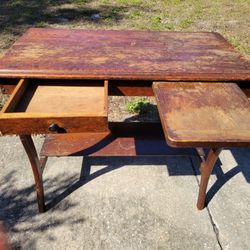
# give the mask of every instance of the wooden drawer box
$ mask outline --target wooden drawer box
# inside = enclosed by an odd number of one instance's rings
[[[108,81],[95,81],[77,80],[73,81],[61,80],[35,80],[21,79],[14,90],[8,101],[0,113],[0,130],[1,134],[31,134],[44,133],[89,132],[97,132],[108,131],[107,107],[108,91],[107,89],[108,85]]]

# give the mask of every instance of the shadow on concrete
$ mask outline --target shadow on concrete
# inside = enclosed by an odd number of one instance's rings
[[[239,170],[242,174],[247,182],[250,183],[250,148],[240,148],[236,149],[231,149],[231,152],[236,161],[238,165]]]
[[[56,228],[66,223],[72,225],[86,222],[86,218],[76,219],[70,212],[65,214],[79,204],[78,203],[65,198],[82,186],[93,180],[106,174],[128,165],[132,165],[140,167],[140,165],[159,165],[166,166],[166,175],[174,176],[183,175],[195,175],[192,166],[180,164],[177,157],[162,156],[160,157],[84,157],[80,174],[72,174],[69,176],[62,173],[54,177],[45,178],[44,183],[47,214],[38,214],[37,202],[34,184],[28,184],[18,182],[19,177],[16,171],[12,171],[0,179],[0,221],[3,221],[8,232],[15,234],[22,233],[23,237],[20,242],[11,241],[13,249],[36,249],[36,241],[29,237],[30,232],[39,232],[45,235],[49,228]],[[105,166],[92,173],[94,166]],[[48,241],[53,241],[53,236],[48,236]],[[64,216],[58,216],[61,212]],[[54,212],[58,215],[53,216]]]
[[[62,210],[63,211],[70,209],[78,204],[76,204],[66,200],[59,206],[55,206],[61,201],[77,189],[95,179],[110,172],[128,165],[161,165],[166,166],[167,174],[170,176],[189,175],[193,175],[195,174],[192,167],[188,167],[179,164],[178,157],[165,156],[157,157],[147,156],[149,157],[136,156],[138,157],[84,157],[83,159],[80,176],[78,175],[65,176],[65,174],[60,174],[54,178],[45,178],[44,181],[45,195],[47,203],[45,208],[48,210],[54,208],[58,211]],[[38,215],[37,202],[34,184],[29,185],[19,188],[11,183],[17,183],[18,177],[15,170],[0,179],[1,194],[0,199],[0,220],[5,221],[7,229],[12,228],[18,223],[27,219],[35,220]],[[104,166],[103,168],[95,172],[91,173],[91,166],[100,165]],[[34,223],[32,230],[34,231],[39,230],[43,231],[46,227],[46,225],[37,228]],[[53,221],[54,226],[64,222],[62,221]],[[74,218],[65,218],[65,220],[74,222]]]
[[[0,221],[3,221],[8,232],[17,233],[21,232],[24,236],[25,235],[21,242],[12,242],[12,249],[35,249],[36,240],[31,240],[29,236],[29,232],[38,232],[45,233],[48,228],[57,227],[65,223],[70,224],[76,224],[84,222],[86,218],[75,219],[74,216],[65,216],[62,218],[54,217],[50,220],[43,220],[42,214],[38,214],[37,202],[34,184],[26,186],[18,189],[15,184],[17,182],[18,178],[16,171],[12,171],[0,180],[0,188],[1,192],[0,199]],[[55,195],[59,194],[73,182],[78,176],[65,177],[62,173],[57,178],[47,179],[43,180],[46,187],[46,192],[49,194],[53,193]],[[55,207],[56,211],[63,212],[72,208],[78,204],[65,200],[62,206]],[[26,222],[25,227],[20,226],[21,222]],[[57,183],[57,187],[55,188],[51,183]],[[47,240],[52,240],[53,237]]]
[[[138,114],[135,115],[131,115],[131,117],[125,119],[124,122],[133,122],[137,121],[150,122],[159,122],[160,120],[159,114],[158,111],[157,105],[147,102],[145,103],[141,103],[138,108],[139,110]]]
[[[166,174],[170,176],[197,175],[197,163],[194,169],[190,163],[190,167],[185,166],[178,161],[178,157],[160,156],[162,157],[135,157],[84,157],[82,165],[80,176],[77,174],[69,176],[65,176],[65,174],[60,174],[55,178],[48,178],[44,180],[46,203],[47,210],[51,210],[51,213],[58,212],[64,212],[78,205],[78,204],[65,198],[82,186],[99,177],[106,174],[128,165],[138,166],[143,165],[160,165],[166,166]],[[25,187],[19,188],[10,184],[16,182],[18,177],[14,170],[0,180],[1,193],[0,200],[0,220],[3,220],[8,231],[17,232],[22,231],[28,231],[45,232],[50,227],[56,227],[66,222],[71,224],[82,223],[85,221],[85,217],[79,220],[68,214],[62,218],[55,218],[51,220],[47,220],[43,223],[38,223],[41,219],[38,214],[36,197],[34,185],[26,185]],[[213,197],[222,187],[229,180],[239,173],[243,174],[248,183],[250,176],[249,163],[250,149],[233,149],[232,152],[238,165],[227,172],[223,174],[220,161],[218,161],[213,172],[217,176],[217,180],[209,190],[207,196],[207,205]],[[24,228],[15,226],[27,220],[30,223]],[[92,173],[91,168],[96,165],[96,166],[105,166]],[[18,249],[19,243],[14,241],[14,249]],[[32,244],[26,247],[32,248],[33,243],[27,239],[27,243]],[[189,156],[186,156],[188,161]],[[65,201],[61,203],[62,199]]]
[[[63,192],[57,195],[58,192],[54,192],[49,195],[45,195],[51,200],[46,204],[46,209],[49,210],[53,208],[68,196],[76,190],[82,186],[95,179],[110,172],[118,169],[128,165],[138,165],[136,166],[145,165],[165,165],[169,176],[191,175],[195,175],[194,171],[191,164],[189,168],[178,163],[178,157],[161,156],[161,157],[144,156],[142,157],[139,156],[135,157],[84,157],[81,170],[80,177],[77,181],[66,186]],[[95,165],[106,165],[103,168],[91,173],[91,167]]]

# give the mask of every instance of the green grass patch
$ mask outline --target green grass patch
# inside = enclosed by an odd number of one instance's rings
[[[225,0],[213,0],[209,1],[197,0],[156,0],[154,1],[144,0],[62,0],[0,0],[0,52],[8,48],[28,27],[53,27],[74,28],[97,29],[126,29],[170,31],[215,31],[220,33],[224,36],[241,52],[250,56],[250,34],[249,25],[250,21],[249,8],[249,0],[239,0],[235,1]],[[101,18],[95,20],[90,16],[93,14],[99,14]]]
[[[137,99],[130,101],[126,103],[126,110],[131,113],[146,113],[148,109],[149,106],[151,105],[149,101],[144,97],[138,97]]]

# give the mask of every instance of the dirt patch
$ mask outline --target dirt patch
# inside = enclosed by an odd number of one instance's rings
[[[9,96],[10,95],[3,94],[0,88],[0,111],[2,109],[7,100]]]

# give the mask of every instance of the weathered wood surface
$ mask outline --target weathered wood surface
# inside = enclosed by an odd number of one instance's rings
[[[42,175],[43,169],[44,166],[42,166],[38,157],[36,149],[33,141],[31,135],[21,135],[20,138],[24,148],[29,158],[29,159],[31,165],[34,178],[35,182],[35,187],[37,195],[38,206],[39,212],[45,212],[45,203],[44,192]]]
[[[132,135],[125,137],[119,137],[115,135],[108,133],[77,133],[73,134],[53,134],[47,135],[40,154],[42,156],[104,156],[132,156],[163,155],[186,155],[195,154],[195,151],[191,149],[176,149],[168,146],[163,135],[156,135],[152,136],[148,134],[140,135]]]
[[[207,158],[203,161],[202,160],[200,168],[201,176],[199,188],[199,193],[197,203],[197,207],[200,211],[201,210],[207,205],[206,202],[206,192],[210,176],[211,176],[213,169],[221,151],[222,151],[222,148],[213,148],[209,150]]]
[[[69,113],[51,114],[44,114],[24,113],[26,114],[18,113],[7,113],[0,117],[0,134],[4,135],[13,134],[23,135],[32,134],[44,134],[51,133],[50,126],[55,123],[58,128],[53,132],[64,133],[69,133],[90,132],[103,132],[108,131],[108,122],[107,117],[89,116],[84,115],[80,113]]]
[[[167,142],[170,146],[181,147],[216,147],[239,146],[250,146],[250,101],[236,84],[232,83],[215,83],[173,82],[163,83],[158,82],[153,84],[153,88],[156,98],[161,121]]]
[[[107,103],[107,94],[104,86],[78,86],[74,85],[70,86],[54,85],[45,85],[35,84],[27,89],[21,100],[13,111],[14,112],[37,113],[37,114],[42,113],[54,114],[55,113],[80,113],[92,116],[107,116],[106,101]]]
[[[71,155],[110,156],[128,156],[151,155],[187,155],[196,154],[195,150],[191,149],[177,149],[167,146],[162,128],[161,123],[143,122],[138,123],[136,122],[110,122],[109,124],[110,132],[102,133],[86,133],[64,134],[49,134],[47,135],[40,154],[42,156],[67,156]]]
[[[109,131],[108,126],[108,117],[107,104],[108,98],[107,93],[108,85],[108,81],[103,82],[102,85],[94,86],[86,86],[85,83],[78,82],[70,85],[64,82],[60,83],[56,82],[50,85],[45,82],[34,81],[37,83],[30,82],[26,79],[20,81],[0,113],[0,134],[32,134],[58,132],[60,133],[71,132],[102,132]],[[54,129],[50,130],[53,125]]]
[[[127,81],[121,80],[112,80],[110,81],[109,82],[109,89],[108,93],[111,97],[112,95],[119,96],[153,96],[154,94],[152,88],[152,81],[145,81],[125,80]]]
[[[216,81],[221,80],[226,81],[237,80],[239,81],[250,80],[250,63],[237,52],[222,36],[217,33],[204,32],[202,33],[135,31],[73,30],[63,29],[31,28],[19,39],[15,43],[3,56],[0,61],[0,77],[49,78],[72,78],[98,79],[171,80]]]

